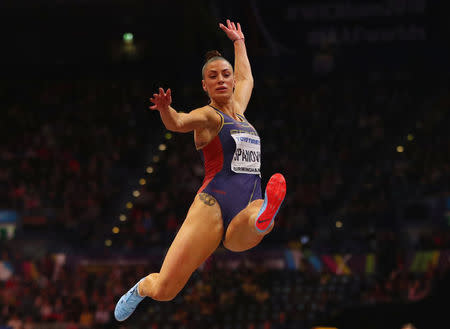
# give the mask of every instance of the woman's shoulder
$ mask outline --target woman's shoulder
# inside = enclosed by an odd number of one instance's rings
[[[214,128],[222,121],[221,116],[219,112],[209,105],[207,105],[200,107],[193,110],[189,113],[197,116],[201,116],[208,122],[207,124],[204,128],[208,129],[210,128]]]
[[[215,112],[213,108],[211,106],[207,105],[200,107],[194,109],[189,112],[192,113],[201,113],[208,114],[213,113]]]
[[[218,117],[220,117],[221,112],[213,107],[209,105],[206,105],[195,109],[191,111],[191,113],[195,111],[196,113],[204,115],[208,117],[208,119],[210,119],[216,121]]]

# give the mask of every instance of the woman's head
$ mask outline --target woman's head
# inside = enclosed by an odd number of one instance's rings
[[[229,62],[217,51],[213,50],[206,53],[206,60],[202,70],[202,85],[204,90],[212,100],[223,101],[232,96],[235,83],[234,79],[233,68]]]

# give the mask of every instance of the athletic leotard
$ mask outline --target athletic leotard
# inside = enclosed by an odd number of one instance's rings
[[[221,117],[222,123],[218,134],[210,143],[200,150],[205,170],[205,177],[202,186],[197,193],[206,193],[214,197],[217,201],[221,209],[225,230],[233,218],[252,201],[258,199],[262,199],[260,168],[261,158],[260,139],[254,127],[246,120],[244,116],[236,114],[243,121],[236,121],[231,117],[217,109],[211,106]]]

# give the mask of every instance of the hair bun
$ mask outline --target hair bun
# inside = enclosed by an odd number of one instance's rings
[[[206,62],[215,57],[222,57],[221,53],[219,51],[215,50],[211,50],[207,52],[205,56],[205,62]]]

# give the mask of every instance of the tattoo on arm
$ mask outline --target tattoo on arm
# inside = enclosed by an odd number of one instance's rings
[[[212,206],[216,203],[216,199],[210,195],[206,193],[200,193],[199,196],[200,200],[205,204],[209,206]]]

